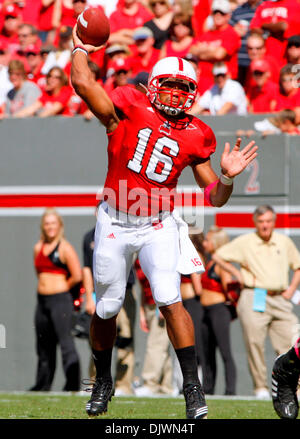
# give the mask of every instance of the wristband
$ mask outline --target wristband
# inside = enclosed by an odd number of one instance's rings
[[[224,185],[225,185],[229,186],[233,184],[233,178],[231,178],[226,176],[222,173],[221,172],[220,178],[220,182]]]
[[[220,179],[218,179],[207,186],[204,190],[204,196],[205,200],[209,203],[210,206],[213,206],[213,204],[211,200],[210,193],[213,188],[214,187],[218,184],[219,180]]]
[[[72,51],[72,55],[73,54],[77,51],[81,51],[82,52],[86,54],[84,55],[88,55],[88,51],[83,47],[79,45],[76,45]]]

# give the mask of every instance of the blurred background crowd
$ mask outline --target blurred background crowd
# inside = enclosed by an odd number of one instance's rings
[[[70,72],[72,45],[72,30],[80,13],[89,5],[103,9],[110,21],[111,34],[106,47],[89,56],[89,65],[95,76],[109,94],[115,87],[129,84],[144,91],[150,70],[159,59],[168,56],[179,56],[191,62],[196,70],[199,84],[198,96],[191,112],[196,115],[210,115],[262,113],[274,113],[274,118],[263,121],[263,132],[286,132],[297,135],[300,122],[300,92],[299,87],[300,65],[300,34],[298,26],[300,19],[300,1],[296,0],[107,0],[0,0],[0,117],[46,117],[56,115],[70,116],[81,115],[88,120],[94,117],[74,91],[70,83]]]

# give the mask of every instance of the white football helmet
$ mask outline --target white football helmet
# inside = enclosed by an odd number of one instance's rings
[[[195,100],[197,89],[197,81],[195,69],[193,67],[188,61],[178,57],[166,57],[157,62],[154,66],[149,76],[147,94],[151,102],[159,109],[170,115],[174,116],[190,108]],[[185,91],[176,89],[176,99],[172,98],[175,91],[171,86],[169,89],[164,87],[162,92],[170,94],[170,101],[167,105],[160,101],[160,96],[161,88],[164,82],[172,80],[178,82],[182,82],[188,86],[188,91]],[[179,95],[184,98],[183,102],[179,102],[183,100],[178,98]]]

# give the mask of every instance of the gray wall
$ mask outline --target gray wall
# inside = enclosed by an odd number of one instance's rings
[[[2,121],[0,126],[1,144],[0,179],[0,192],[16,187],[43,186],[101,187],[104,183],[107,165],[105,129],[96,121],[86,122],[79,118],[70,119],[57,117],[44,120],[31,119]],[[0,262],[1,279],[0,290],[0,324],[6,328],[6,348],[0,348],[0,390],[26,390],[34,383],[36,364],[33,318],[36,299],[36,278],[33,268],[32,249],[39,236],[39,224],[41,209],[29,213],[23,212],[2,211],[0,203],[0,237],[1,241]],[[247,172],[236,178],[234,193],[227,207],[241,206],[248,207],[267,202],[278,207],[291,205],[299,207],[299,178],[300,151],[299,138],[284,136],[272,136],[262,140],[259,136],[253,136],[260,148],[260,152],[257,161],[259,192],[252,194],[244,193],[251,173]],[[216,172],[220,173],[219,162],[223,146],[227,140],[234,144],[236,128],[253,128],[253,121],[264,117],[225,117],[204,118],[204,120],[215,130],[219,146],[212,160]],[[66,237],[75,247],[82,261],[82,240],[84,233],[94,225],[93,209],[75,213],[62,209],[65,223]],[[237,392],[242,395],[252,394],[252,385],[247,366],[240,325],[237,319],[232,325],[232,344],[238,371]],[[76,339],[82,365],[82,377],[88,377],[89,348],[86,341]],[[141,370],[145,336],[136,327],[137,375]],[[53,390],[60,390],[63,386],[63,377],[60,358],[58,353],[58,365]],[[194,185],[192,173],[188,168],[183,174],[179,183],[183,185]],[[222,394],[224,390],[223,367],[219,359],[220,370],[218,374],[217,393]],[[267,341],[266,354],[269,371],[275,354]],[[205,216],[205,231],[214,221],[214,214]],[[292,236],[299,249],[300,247],[300,236]]]

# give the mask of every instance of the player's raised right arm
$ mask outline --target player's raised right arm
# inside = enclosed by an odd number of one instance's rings
[[[113,103],[105,91],[100,84],[96,82],[93,75],[88,66],[87,54],[82,50],[76,50],[72,55],[71,80],[73,86],[76,92],[86,103],[90,109],[106,128],[108,132],[114,131],[118,125],[119,119],[115,111]],[[100,49],[90,45],[84,45],[78,37],[76,33],[76,25],[73,30],[73,36],[74,46],[80,46],[88,53]]]

